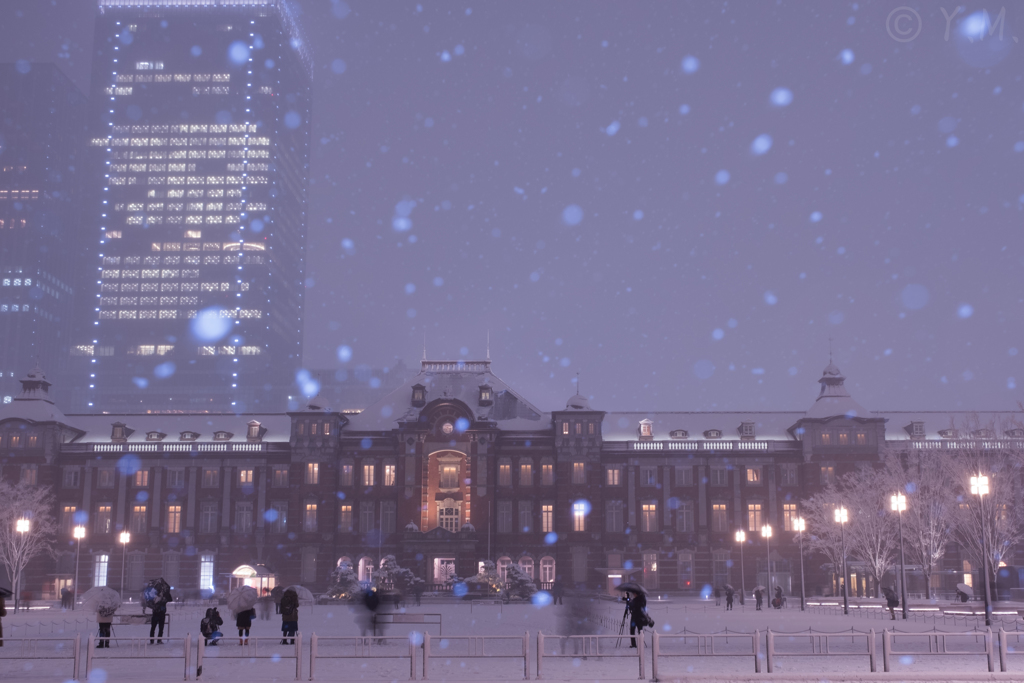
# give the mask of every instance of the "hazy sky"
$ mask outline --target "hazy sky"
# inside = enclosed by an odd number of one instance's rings
[[[349,366],[417,362],[425,341],[430,358],[483,358],[488,330],[495,372],[545,410],[563,405],[577,372],[595,407],[605,409],[804,409],[813,402],[832,338],[835,359],[856,399],[868,409],[1014,409],[1022,396],[1024,220],[1024,6],[969,4],[953,17],[954,3],[910,3],[917,16],[893,2],[405,2],[305,0],[298,5],[315,60],[305,361],[310,368],[339,367],[338,346],[351,347]],[[88,88],[93,1],[2,0],[0,60],[56,61],[82,89]]]

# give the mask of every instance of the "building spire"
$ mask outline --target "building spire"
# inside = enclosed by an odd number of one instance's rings
[[[577,371],[576,376],[576,394],[577,396],[581,395],[580,392],[580,373],[581,372]]]
[[[489,330],[487,330],[486,343],[486,358],[488,361],[491,359],[490,355],[489,334]]]
[[[424,361],[427,360],[426,341],[426,334],[424,330],[423,339],[423,354],[422,358]]]

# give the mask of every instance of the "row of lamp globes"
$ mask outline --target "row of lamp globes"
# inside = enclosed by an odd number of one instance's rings
[[[801,579],[801,612],[805,609],[804,562],[802,545],[803,533],[806,529],[806,521],[801,517],[791,519],[791,530],[797,533],[798,541],[800,545]],[[746,542],[746,532],[738,529],[735,533],[735,540],[739,544],[741,567],[740,571],[741,579],[741,604],[743,604],[745,593],[745,578],[743,549]],[[762,537],[766,540],[767,552],[767,572],[769,593],[771,589],[770,540],[773,534],[772,525],[762,525],[760,532]]]

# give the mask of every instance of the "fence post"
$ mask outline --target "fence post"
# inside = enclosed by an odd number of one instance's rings
[[[74,644],[73,673],[72,680],[78,680],[80,673],[80,661],[81,639],[81,634],[76,633]]]
[[[645,656],[644,658],[645,640],[643,629],[639,629],[637,642],[638,642],[639,675],[638,680],[645,680],[646,677],[645,672]]]
[[[875,673],[876,671],[876,651],[875,632],[873,628],[868,631],[869,633],[868,650],[869,658],[870,672]]]
[[[413,641],[413,638],[409,638],[409,646],[410,668],[410,680],[416,680],[415,660],[415,656],[416,648]],[[310,680],[312,680],[312,668],[311,673]]]
[[[199,680],[203,671],[203,662],[206,644],[206,638],[201,634],[197,638],[197,667],[196,680]]]
[[[992,633],[991,628],[987,628],[985,634],[984,633],[988,668],[988,672],[994,672],[994,657],[992,637]]]
[[[295,679],[297,681],[301,680],[302,670],[302,636],[301,632],[297,632],[294,639],[295,647],[296,668]]]
[[[318,639],[316,633],[312,631],[310,642],[310,652],[309,675],[309,679],[310,681],[314,680],[315,672],[315,663],[317,652],[317,645]]]
[[[1007,672],[1007,649],[1006,634],[1003,628],[1001,626],[998,632],[999,660],[1001,672]]]
[[[773,671],[774,640],[773,633],[769,627],[766,631],[766,666],[767,673],[771,674]]]
[[[425,628],[424,632],[423,653],[423,664],[422,668],[423,674],[423,680],[428,680],[428,664],[430,656],[430,633]]]
[[[95,642],[96,635],[90,635],[87,642],[86,665],[85,678],[88,679],[91,668],[94,652]]]
[[[653,633],[652,642],[652,681],[658,681],[658,666],[659,644],[659,635],[656,629]]]
[[[184,642],[184,680],[190,680],[191,656],[191,638],[190,633],[187,633]]]
[[[529,632],[525,630],[522,645],[523,645],[524,673],[524,680],[530,680],[529,669]]]
[[[755,629],[753,639],[753,649],[754,659],[755,673],[761,673],[761,664],[760,660],[761,656],[760,647],[760,631]]]
[[[544,648],[544,634],[538,629],[537,640],[536,667],[536,680],[542,680],[542,663]]]
[[[883,629],[882,647],[883,653],[883,671],[887,673],[890,671],[890,635],[888,629]]]

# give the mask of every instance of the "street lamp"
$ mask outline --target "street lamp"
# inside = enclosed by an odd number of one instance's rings
[[[735,534],[735,539],[740,548],[741,570],[741,583],[740,604],[744,605],[745,587],[745,576],[744,569],[743,550],[746,540],[746,536],[744,530],[738,530]]]
[[[802,537],[806,527],[806,523],[803,517],[793,518],[792,526],[793,530],[797,532],[797,536],[799,545],[801,576],[801,611],[805,610],[805,593],[804,570],[804,559],[802,547]]]
[[[846,508],[842,506],[834,510],[834,517],[836,522],[841,525],[842,553],[842,587],[843,597],[844,615],[848,615],[848,589],[847,582],[848,578],[847,571],[845,543],[845,525],[848,521],[848,512]]]
[[[21,536],[19,544],[24,550],[25,534],[30,530],[30,519],[22,518],[16,521],[15,529]],[[15,614],[19,609],[21,588],[22,572],[19,570],[17,584],[15,587]],[[19,565],[20,563],[20,552],[19,554]]]
[[[902,615],[904,620],[908,619],[908,612],[906,582],[905,565],[905,559],[902,524],[902,512],[907,509],[905,496],[901,493],[897,493],[891,497],[891,509],[898,512],[899,526],[900,550],[900,577],[901,587]]]
[[[770,560],[770,539],[772,535],[772,527],[769,525],[764,525],[761,529],[761,535],[766,539],[767,549],[767,576],[769,599],[769,604],[771,604],[772,588],[772,580]]]
[[[73,537],[77,540],[76,563],[76,567],[75,578],[73,588],[73,595],[72,610],[75,611],[77,600],[77,592],[79,577],[80,551],[81,547],[81,541],[85,535],[85,527],[80,525],[74,528],[73,533]]]
[[[979,497],[982,531],[983,579],[984,583],[985,617],[986,625],[990,627],[992,610],[989,579],[989,559],[987,550],[984,500],[984,496],[989,493],[988,477],[980,475],[970,477],[971,494]]]
[[[123,601],[124,588],[126,551],[126,547],[130,540],[130,534],[127,530],[120,533],[120,541],[123,545],[122,562],[121,591],[121,596]]]

